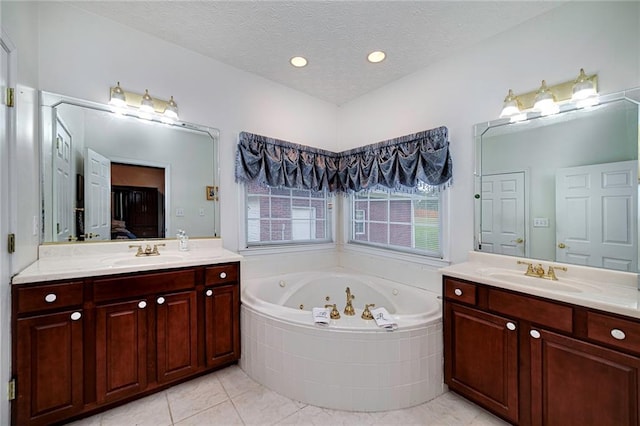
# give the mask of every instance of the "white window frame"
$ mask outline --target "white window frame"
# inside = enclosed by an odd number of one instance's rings
[[[267,242],[256,244],[248,244],[248,196],[246,185],[238,182],[238,210],[240,213],[239,217],[238,230],[239,252],[245,255],[273,253],[282,253],[319,250],[324,249],[335,249],[336,245],[335,239],[336,233],[335,209],[336,201],[334,194],[327,194],[326,200],[327,206],[327,215],[326,213],[328,239],[320,241],[297,241],[275,242],[271,243]],[[302,208],[305,206],[293,206]]]
[[[440,191],[440,247],[441,251],[440,256],[434,256],[413,250],[404,250],[382,244],[378,244],[365,242],[359,242],[351,239],[351,230],[353,226],[353,222],[351,216],[351,205],[353,201],[353,195],[344,198],[342,213],[343,221],[345,225],[343,228],[343,240],[345,243],[345,250],[363,253],[368,253],[382,255],[400,260],[418,261],[440,267],[445,266],[449,264],[450,242],[450,229],[449,220],[450,202],[449,189]]]

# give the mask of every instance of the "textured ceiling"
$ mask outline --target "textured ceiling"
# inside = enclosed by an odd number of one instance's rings
[[[502,32],[563,3],[553,1],[332,1],[90,1],[72,2],[78,7],[137,29],[235,67],[261,76],[335,104],[340,105],[368,92],[423,68],[449,55]],[[369,64],[365,57],[372,50],[385,50],[388,59],[379,64]],[[297,54],[310,60],[306,67],[297,69],[288,64],[289,59]]]

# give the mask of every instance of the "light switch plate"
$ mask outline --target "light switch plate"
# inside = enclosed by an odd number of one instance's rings
[[[176,216],[179,217],[183,217],[184,215],[184,209],[182,208],[177,208],[176,211]]]
[[[533,226],[536,227],[549,227],[549,218],[534,218],[533,221]]]

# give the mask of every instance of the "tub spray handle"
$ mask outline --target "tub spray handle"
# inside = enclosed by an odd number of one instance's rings
[[[340,319],[340,313],[337,308],[336,305],[337,304],[328,304],[324,306],[326,307],[324,308],[332,308],[331,312],[330,313],[330,318],[333,319]]]
[[[367,320],[372,320],[373,318],[373,316],[370,310],[368,309],[371,307],[375,307],[375,304],[365,304],[365,307],[363,312],[361,316],[362,319]]]

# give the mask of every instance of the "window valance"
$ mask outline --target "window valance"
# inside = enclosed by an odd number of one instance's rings
[[[452,175],[452,161],[449,151],[448,131],[445,126],[338,153],[309,147],[245,132],[240,133],[236,161],[236,181],[253,182],[268,186],[304,189],[326,192],[354,192],[373,189],[380,186],[397,190],[411,191],[423,185],[439,188],[449,185]]]

